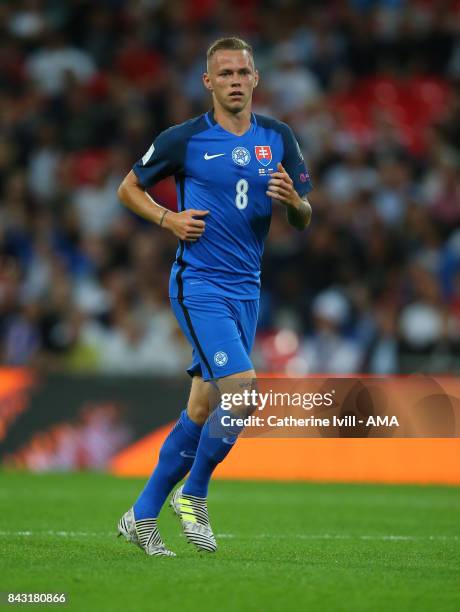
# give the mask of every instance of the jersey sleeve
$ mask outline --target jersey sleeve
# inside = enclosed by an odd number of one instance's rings
[[[182,169],[183,165],[183,155],[184,143],[174,128],[170,128],[160,133],[143,157],[136,162],[132,168],[138,179],[141,186],[145,189],[165,178],[179,173]]]
[[[291,128],[284,123],[282,133],[284,149],[284,154],[282,164],[285,169],[293,181],[295,189],[301,197],[309,193],[313,187],[311,183],[310,177],[305,165],[304,159],[299,145]]]

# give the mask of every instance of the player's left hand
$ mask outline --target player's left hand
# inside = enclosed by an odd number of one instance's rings
[[[266,195],[275,199],[287,206],[293,206],[296,208],[300,205],[301,199],[294,187],[293,182],[289,175],[284,168],[281,163],[277,164],[278,171],[271,174]]]

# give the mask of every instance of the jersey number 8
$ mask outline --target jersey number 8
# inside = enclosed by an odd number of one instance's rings
[[[236,191],[235,202],[236,206],[239,210],[243,210],[247,207],[248,203],[248,198],[247,194],[249,186],[247,180],[242,178],[236,184]]]

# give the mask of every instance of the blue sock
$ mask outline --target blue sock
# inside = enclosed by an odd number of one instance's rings
[[[217,466],[228,454],[233,447],[239,434],[243,428],[234,426],[228,427],[222,425],[221,419],[224,415],[235,416],[219,406],[210,416],[203,427],[195,458],[188,478],[183,489],[183,493],[202,498],[207,497],[209,483],[213,472]]]
[[[186,476],[194,461],[196,451],[199,443],[202,427],[191,420],[188,416],[186,410],[183,410],[178,421],[164,442],[160,451],[158,463],[151,477],[134,505],[135,520],[157,517],[168,495],[176,484]]]

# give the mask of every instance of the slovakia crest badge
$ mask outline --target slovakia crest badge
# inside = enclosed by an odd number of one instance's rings
[[[268,166],[272,160],[272,154],[270,146],[255,146],[255,154],[258,161],[260,163],[264,166]]]

